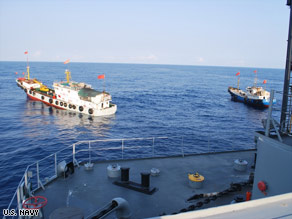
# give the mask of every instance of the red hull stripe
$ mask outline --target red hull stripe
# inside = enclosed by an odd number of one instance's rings
[[[66,109],[55,105],[51,104],[48,102],[46,102],[42,100],[30,95],[30,94],[27,93],[27,95],[30,99],[43,102],[44,103],[47,105],[54,107],[58,109],[66,110]]]

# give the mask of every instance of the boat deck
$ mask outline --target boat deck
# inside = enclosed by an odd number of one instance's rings
[[[55,209],[67,207],[72,207],[79,208],[83,213],[85,218],[92,213],[106,205],[114,198],[121,197],[128,201],[133,218],[140,218],[151,217],[178,212],[182,209],[187,207],[191,204],[186,200],[195,194],[218,192],[228,189],[231,182],[240,182],[248,180],[253,162],[255,151],[251,150],[249,151],[215,153],[196,155],[191,155],[183,157],[154,158],[146,159],[110,161],[95,163],[93,170],[85,170],[84,166],[76,167],[74,173],[66,178],[60,177],[48,184],[44,190],[41,189],[34,194],[46,197],[48,201],[47,205],[43,209],[45,218],[49,218],[50,215]],[[141,179],[140,172],[149,171],[153,168],[157,168],[161,171],[159,176],[150,176],[150,187],[155,187],[159,190],[151,195],[149,195],[118,186],[111,183],[117,179],[108,178],[107,173],[107,168],[109,164],[113,164],[117,163],[122,167],[130,167],[129,181],[140,183]],[[189,186],[188,177],[188,173],[193,173],[197,171],[206,178],[201,189],[194,189]],[[235,159],[243,159],[248,161],[248,169],[244,172],[239,172],[233,169],[233,164]],[[112,213],[112,218],[116,215]],[[220,202],[218,197],[217,203]]]

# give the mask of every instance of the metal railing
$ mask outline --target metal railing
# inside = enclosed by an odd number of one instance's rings
[[[134,159],[162,157],[177,156],[181,156],[183,157],[188,154],[196,154],[217,152],[232,151],[236,148],[232,147],[234,146],[217,149],[219,148],[210,146],[210,137],[206,136],[208,139],[207,144],[199,146],[200,144],[197,139],[196,145],[194,145],[194,139],[189,136],[174,136],[170,137],[160,137],[138,138],[118,139],[96,140],[80,141],[64,148],[32,164],[27,167],[10,202],[7,209],[15,209],[17,210],[22,207],[22,202],[18,202],[19,199],[23,201],[34,193],[37,189],[45,189],[45,185],[52,181],[58,177],[58,166],[63,160],[67,163],[72,162],[76,165],[87,162],[95,162],[105,160],[113,160]],[[24,190],[28,194],[24,194],[22,198],[20,188],[25,187]]]

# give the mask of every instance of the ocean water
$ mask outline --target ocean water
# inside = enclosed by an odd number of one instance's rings
[[[242,89],[253,84],[255,68],[162,65],[124,64],[77,63],[71,63],[66,66],[62,63],[34,62],[30,63],[31,76],[40,80],[50,87],[54,81],[65,80],[65,68],[69,68],[74,81],[90,83],[95,89],[103,90],[103,80],[97,80],[97,76],[104,73],[106,77],[104,85],[107,91],[111,93],[113,101],[119,108],[114,116],[95,118],[53,109],[39,102],[29,100],[21,89],[16,86],[15,79],[20,76],[26,69],[26,62],[0,62],[0,102],[0,177],[0,204],[1,210],[7,206],[27,166],[32,163],[80,140],[127,138],[167,136],[184,136],[188,139],[185,145],[185,150],[190,153],[199,153],[209,147],[216,151],[234,149],[254,148],[254,131],[262,129],[261,120],[267,117],[267,110],[254,109],[241,103],[231,101],[227,90],[228,86],[237,86],[237,78],[235,74],[240,71],[240,85]],[[263,69],[257,68],[259,85],[265,79],[267,80],[266,89],[271,90],[282,91],[284,74],[284,69]],[[277,120],[280,114],[281,100],[281,93],[276,93],[277,103],[273,115]],[[166,153],[177,149],[171,144],[167,149]]]

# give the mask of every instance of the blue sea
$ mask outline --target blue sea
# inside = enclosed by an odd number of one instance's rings
[[[1,147],[0,158],[0,203],[1,209],[7,207],[26,168],[30,164],[80,140],[107,139],[167,136],[185,136],[188,141],[184,149],[190,153],[198,153],[209,147],[216,151],[234,149],[246,149],[254,147],[254,131],[263,129],[261,120],[267,117],[267,110],[259,110],[237,102],[232,102],[227,91],[228,86],[237,86],[237,78],[235,74],[240,70],[240,85],[242,89],[253,84],[254,78],[254,70],[258,70],[258,83],[262,84],[263,80],[267,79],[266,90],[282,91],[284,74],[284,69],[275,69],[195,66],[128,64],[75,63],[70,64],[43,62],[30,62],[31,77],[41,80],[44,84],[51,86],[54,81],[65,80],[65,68],[70,69],[74,81],[89,83],[98,90],[106,89],[112,95],[113,103],[117,104],[118,108],[117,112],[114,116],[95,118],[52,109],[42,103],[29,100],[21,89],[16,86],[15,79],[21,76],[26,69],[26,62],[0,62],[0,102],[0,143]],[[276,93],[277,103],[273,114],[275,118],[279,119],[282,97],[281,93]],[[96,79],[99,74],[105,74],[105,81]],[[167,149],[170,153],[177,148],[171,144]]]

